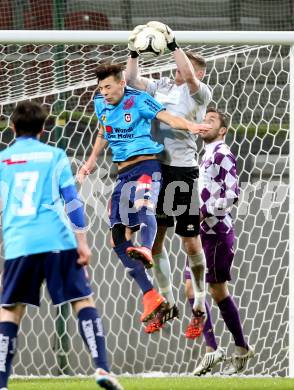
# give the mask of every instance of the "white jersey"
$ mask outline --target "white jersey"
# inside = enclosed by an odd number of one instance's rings
[[[187,83],[177,86],[171,78],[164,77],[158,80],[148,79],[146,91],[154,97],[155,99],[166,107],[167,111],[174,115],[183,117],[191,121],[195,121],[200,124],[204,119],[206,113],[206,109],[212,97],[210,88],[205,84],[200,81],[200,88],[195,94],[191,96]],[[162,163],[170,166],[187,167],[197,166],[197,162],[195,156],[197,151],[196,142],[196,136],[186,131],[172,129],[167,125],[158,121],[154,121],[153,137],[158,142],[164,144],[164,151],[160,153],[159,158]]]

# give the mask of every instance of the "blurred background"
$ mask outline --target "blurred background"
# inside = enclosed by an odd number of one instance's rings
[[[169,24],[174,30],[270,30],[289,31],[294,29],[294,0],[183,0],[179,1],[165,0],[73,0],[1,0],[0,5],[0,29],[61,29],[84,30],[131,30],[135,25],[143,24],[148,20],[154,19]]]

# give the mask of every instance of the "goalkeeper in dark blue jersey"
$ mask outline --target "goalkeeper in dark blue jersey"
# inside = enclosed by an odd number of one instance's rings
[[[1,198],[3,206],[3,229],[4,251],[3,291],[1,297],[0,332],[0,389],[6,389],[16,348],[16,342],[19,325],[27,305],[40,306],[40,289],[42,282],[46,280],[47,287],[54,305],[70,302],[78,318],[80,333],[92,356],[96,369],[96,380],[98,385],[107,389],[122,390],[122,386],[118,382],[109,372],[102,323],[95,306],[85,267],[89,264],[91,253],[87,243],[83,207],[78,196],[69,162],[63,150],[41,143],[39,139],[46,118],[46,114],[41,106],[33,102],[28,101],[18,104],[11,117],[16,138],[15,143],[0,153],[0,168]]]

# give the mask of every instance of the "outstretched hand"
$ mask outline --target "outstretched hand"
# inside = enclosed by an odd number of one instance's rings
[[[132,52],[137,52],[135,46],[134,47],[134,42],[139,32],[143,30],[146,26],[147,25],[138,25],[133,29],[128,38],[128,49]]]
[[[203,123],[199,124],[194,122],[190,122],[188,126],[188,130],[192,133],[194,134],[198,134],[212,129],[212,126],[208,124]]]
[[[77,179],[80,184],[82,184],[84,181],[86,176],[88,176],[94,170],[96,162],[95,159],[93,162],[90,158],[79,170],[77,175]]]
[[[155,21],[151,21],[147,23],[148,28],[149,27],[151,27],[164,34],[167,43],[167,47],[172,51],[174,51],[178,46],[176,42],[175,35],[171,28],[167,25],[163,23]]]
[[[85,245],[79,245],[77,249],[78,254],[79,256],[77,260],[77,264],[85,266],[86,265],[89,265],[91,256],[92,254],[90,249],[87,244],[83,244]]]

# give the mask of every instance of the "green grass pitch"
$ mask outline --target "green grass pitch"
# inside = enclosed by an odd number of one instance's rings
[[[274,390],[294,390],[294,379],[284,378],[221,378],[217,377],[201,378],[182,377],[160,378],[140,378],[138,377],[130,378],[123,377],[119,380],[126,390],[209,390],[242,390],[246,389],[251,390],[267,389]],[[12,379],[9,384],[9,390],[96,390],[101,389],[95,383],[94,379]]]

